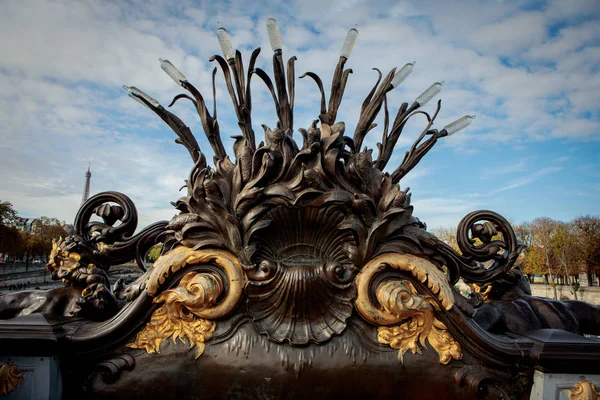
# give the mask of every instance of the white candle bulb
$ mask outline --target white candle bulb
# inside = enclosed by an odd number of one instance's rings
[[[160,63],[161,63],[161,67],[174,82],[183,87],[182,82],[187,82],[187,78],[168,60],[159,59]]]
[[[348,32],[341,51],[339,56],[346,58],[347,60],[350,56],[352,52],[357,39],[358,34],[358,30],[354,28],[353,28],[348,31]]]
[[[268,34],[273,51],[275,52],[282,49],[282,44],[279,30],[277,21],[269,14],[266,24]]]
[[[156,100],[142,91],[134,87],[129,87],[124,85],[123,88],[127,90],[130,97],[137,101],[144,106],[149,107],[144,101],[140,100],[143,99],[154,107],[159,107],[160,103]]]
[[[397,88],[412,72],[416,63],[417,62],[411,62],[413,63],[408,63],[403,66],[394,76],[391,83],[394,88]]]
[[[423,106],[440,92],[444,83],[444,81],[440,82],[437,82],[433,84],[425,91],[415,100],[419,105],[419,106]]]
[[[447,125],[443,128],[447,133],[448,137],[449,136],[467,127],[472,123],[476,116],[474,115],[466,115],[461,118]]]
[[[235,58],[235,53],[230,40],[227,30],[223,27],[219,27],[216,32],[216,35],[223,54],[226,60],[230,60]]]

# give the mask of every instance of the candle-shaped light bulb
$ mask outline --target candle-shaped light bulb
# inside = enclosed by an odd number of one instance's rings
[[[416,63],[414,60],[412,63],[408,63],[403,66],[394,76],[391,84],[395,88],[397,88],[412,72]]]
[[[128,91],[128,95],[132,98],[137,101],[141,104],[149,108],[147,104],[141,99],[143,99],[147,102],[154,107],[159,107],[160,103],[156,100],[150,96],[135,87],[130,87],[123,85],[123,88]]]
[[[279,30],[277,21],[269,14],[266,22],[267,30],[270,41],[271,46],[274,52],[282,49],[282,44]]]
[[[175,81],[178,85],[183,86],[182,82],[187,82],[187,78],[168,60],[164,60],[159,58],[161,64],[161,68],[166,72],[169,77]]]
[[[223,54],[226,60],[230,60],[235,58],[235,53],[230,40],[227,30],[223,27],[219,27],[216,32],[216,35]]]
[[[447,125],[443,128],[447,133],[448,137],[449,136],[467,127],[472,123],[476,116],[474,115],[466,115],[461,118]]]
[[[347,59],[349,58],[352,52],[357,39],[358,34],[358,30],[354,28],[353,28],[348,31],[348,32],[342,48],[340,53],[340,57],[343,57]]]
[[[444,81],[440,82],[437,82],[433,84],[425,91],[414,101],[420,105],[418,106],[423,106],[440,92],[444,83]]]

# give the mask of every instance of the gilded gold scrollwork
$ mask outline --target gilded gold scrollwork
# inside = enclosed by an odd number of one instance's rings
[[[64,273],[70,272],[76,269],[80,266],[81,255],[77,253],[68,251],[62,250],[61,245],[63,243],[63,239],[61,236],[58,240],[52,239],[52,248],[51,252],[49,256],[49,261],[46,265],[46,268],[50,271],[60,271]]]
[[[387,267],[410,273],[432,291],[445,309],[450,310],[454,303],[453,293],[443,272],[426,260],[411,255],[397,254],[385,254],[374,259],[366,265],[356,279],[358,295],[356,302],[357,310],[365,320],[378,326],[378,341],[399,350],[398,357],[402,362],[404,353],[409,350],[414,354],[421,353],[421,346],[426,346],[426,339],[440,356],[440,363],[447,364],[453,359],[462,360],[462,350],[460,345],[449,333],[446,326],[435,317],[434,310],[440,310],[437,302],[431,297],[418,294],[414,286],[408,280],[390,279],[379,283],[375,290],[375,296],[379,306],[374,305],[369,296],[369,288],[374,275]]]
[[[6,396],[11,393],[14,392],[23,381],[25,372],[19,371],[18,366],[11,362],[5,362],[0,365],[0,396]]]
[[[593,382],[589,381],[580,381],[575,384],[573,389],[565,389],[566,392],[568,392],[570,400],[600,400],[600,391],[596,390]]]
[[[482,297],[483,301],[487,302],[488,300],[489,302],[489,295],[491,292],[493,287],[491,284],[487,285],[486,289],[482,291],[481,289],[482,289],[480,285],[476,284],[471,284],[469,285],[475,293],[479,293]]]
[[[164,291],[154,298],[154,303],[164,303],[153,314],[146,326],[137,334],[135,342],[127,345],[128,347],[145,349],[149,354],[159,353],[162,342],[170,338],[175,342],[179,340],[190,345],[190,349],[196,347],[196,359],[203,353],[206,341],[210,339],[216,327],[215,320],[224,316],[233,310],[240,300],[246,277],[237,259],[227,252],[215,250],[211,251],[195,250],[185,247],[179,247],[160,257],[156,262],[147,282],[146,289],[151,296],[156,295],[160,287],[171,274],[188,265],[207,263],[211,262],[223,269],[228,278],[229,288],[224,299],[217,302],[224,290],[224,284],[218,274],[206,272],[190,272],[183,277],[177,287]]]

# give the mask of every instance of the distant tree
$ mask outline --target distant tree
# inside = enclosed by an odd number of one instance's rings
[[[548,274],[546,267],[545,260],[544,252],[542,248],[536,245],[531,245],[523,251],[521,258],[520,256],[518,267],[519,266],[525,275],[526,273],[531,283],[533,280],[533,276],[537,275],[540,276],[547,276]]]
[[[577,235],[576,227],[573,223],[557,222],[551,237],[552,249],[555,258],[558,263],[558,267],[560,272],[564,277],[566,284],[571,286],[576,300],[577,298],[578,284],[575,277],[579,275],[577,265],[581,255],[580,248],[580,241]]]
[[[600,275],[600,217],[588,216],[580,217],[574,220],[573,223],[578,240],[581,259],[582,271],[587,274],[588,280],[588,285],[592,286],[592,274]]]
[[[11,255],[15,255],[20,254],[23,250],[24,246],[22,242],[22,238],[18,230],[11,225],[15,223],[17,219],[17,212],[11,203],[6,201],[0,201],[0,253]]]
[[[534,244],[533,239],[532,231],[532,227],[530,222],[524,222],[517,225],[514,225],[514,229],[516,237],[518,242],[528,247],[532,246]]]
[[[11,255],[23,254],[25,248],[24,243],[22,237],[20,233],[16,228],[3,225],[0,225],[0,253]]]
[[[26,232],[19,232],[16,228],[0,225],[0,252],[5,254],[17,256],[29,263],[31,257],[44,257],[49,255],[52,247],[52,239],[68,236],[61,223],[55,218],[42,217],[35,220],[32,227],[32,233]]]
[[[456,234],[456,228],[452,227],[441,227],[434,229],[430,232],[442,241],[452,247],[456,250],[459,251],[457,243]]]
[[[549,276],[549,281],[553,288],[554,294],[554,298],[557,299],[556,284],[556,276],[558,272],[557,263],[555,259],[555,255],[553,248],[552,236],[558,225],[558,221],[545,217],[534,219],[531,224],[532,241],[542,249],[546,270],[545,274]]]
[[[50,253],[52,246],[52,240],[61,237],[65,237],[68,235],[62,224],[58,219],[43,216],[34,221],[32,228],[33,235],[28,241],[29,255],[42,257],[46,256]]]
[[[7,226],[12,224],[16,222],[17,215],[17,211],[16,211],[11,203],[6,201],[0,201],[0,225]]]
[[[55,239],[59,237],[64,237],[68,235],[62,224],[58,219],[43,216],[33,222],[32,232],[36,235],[39,236],[46,240],[50,240]]]
[[[50,242],[42,237],[37,235],[29,235],[27,243],[28,254],[33,257],[44,257],[48,256],[51,250],[51,240]]]
[[[162,250],[162,244],[156,244],[150,249],[146,255],[146,261],[152,263],[156,261],[160,255]]]

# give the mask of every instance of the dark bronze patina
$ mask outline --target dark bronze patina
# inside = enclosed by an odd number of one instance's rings
[[[43,292],[21,292],[0,296],[0,339],[17,354],[54,354],[60,356],[66,398],[357,398],[528,398],[534,370],[599,373],[600,341],[580,335],[600,333],[600,309],[582,302],[559,302],[531,296],[520,271],[513,266],[522,248],[507,220],[490,211],[475,211],[461,220],[457,235],[460,253],[427,232],[424,224],[414,217],[408,189],[401,190],[398,183],[447,132],[431,129],[442,103],[430,117],[417,103],[401,105],[391,127],[386,99],[395,71],[379,78],[363,103],[353,137],[344,136],[345,124],[335,120],[351,70],[345,69],[346,57],[339,57],[328,102],[320,77],[308,71],[321,93],[320,115],[307,130],[300,128],[301,142],[293,139],[295,56],[285,64],[280,49],[273,55],[274,83],[265,71],[254,67],[260,50],[253,51],[246,74],[239,51],[230,61],[214,55],[213,98],[217,71],[220,67],[243,135],[235,137],[232,163],[221,139],[215,103],[211,114],[201,93],[185,79],[177,82],[191,94],[178,94],[171,104],[184,97],[194,105],[214,154],[214,167],[209,166],[188,126],[144,93],[130,88],[130,95],[156,113],[178,136],[176,142],[186,147],[195,163],[186,182],[187,194],[173,204],[180,213],[171,220],[156,223],[135,234],[138,214],[129,197],[112,191],[91,197],[77,214],[74,235],[55,243],[48,269],[69,287]],[[273,98],[278,120],[274,129],[264,125],[264,141],[257,144],[252,126],[250,83],[255,74],[265,83]],[[392,173],[384,172],[407,120],[419,114],[427,118],[424,130]],[[143,273],[134,283],[109,286],[106,270],[134,258]],[[383,134],[376,159],[362,144],[382,109],[384,113]],[[150,269],[143,262],[146,251],[156,243],[163,243],[162,255]],[[452,287],[460,278],[478,288],[467,300]],[[31,313],[41,313],[46,319],[32,319]]]

